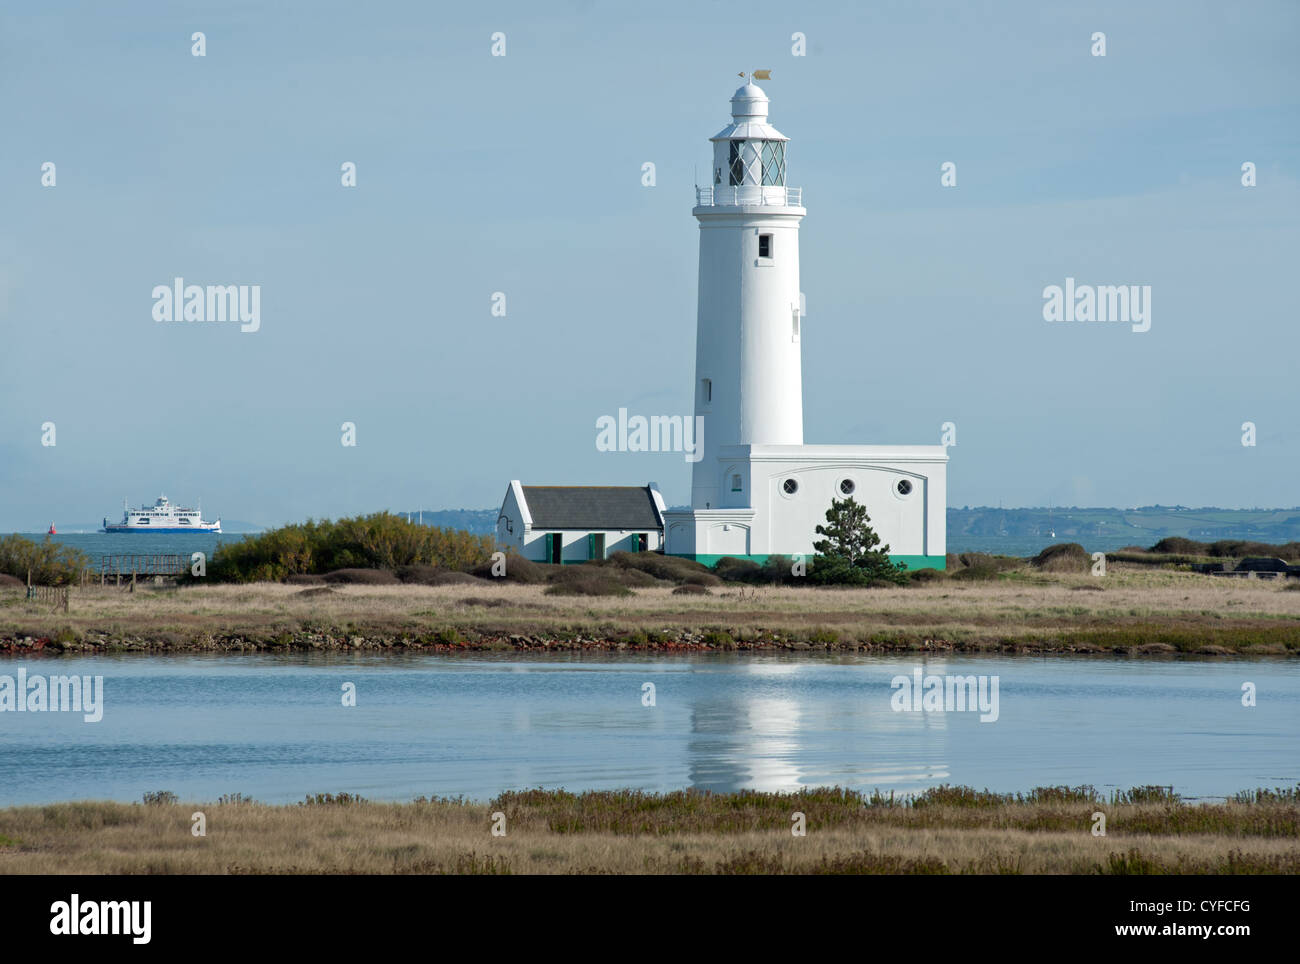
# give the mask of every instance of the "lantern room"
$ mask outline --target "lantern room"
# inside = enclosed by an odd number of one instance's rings
[[[713,184],[715,195],[723,193],[725,188],[747,188],[784,187],[786,182],[786,137],[767,123],[769,100],[758,86],[748,82],[736,91],[731,100],[733,122],[709,140],[714,144]]]

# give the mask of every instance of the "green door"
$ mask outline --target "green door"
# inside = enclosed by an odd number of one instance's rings
[[[545,561],[554,564],[561,564],[562,560],[562,552],[563,546],[561,533],[547,533],[545,536]]]

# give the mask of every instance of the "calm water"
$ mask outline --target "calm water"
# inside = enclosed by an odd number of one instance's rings
[[[1046,784],[1090,783],[1102,788],[1159,782],[1199,798],[1300,781],[1300,662],[953,659],[924,663],[925,672],[999,676],[999,720],[980,724],[976,713],[898,713],[890,708],[890,679],[921,664],[906,658],[845,657],[832,660],[716,655],[689,659],[461,657],[138,657],[0,661],[0,674],[102,674],[105,678],[105,717],[94,725],[71,713],[0,713],[0,805],[91,798],[137,801],[145,791],[166,789],[198,801],[237,791],[268,802],[299,801],[306,793],[347,791],[378,800],[459,794],[485,800],[504,789],[544,786],[577,790],[625,787],[789,790],[818,784],[914,791],[945,782],[1016,791]],[[1258,706],[1241,706],[1241,685],[1248,680],[1258,684]],[[345,709],[340,699],[344,682],[356,683],[357,706]],[[656,706],[641,705],[644,682],[656,684]]]
[[[219,542],[230,543],[242,540],[246,536],[241,533],[218,535],[207,533],[66,533],[61,533],[51,537],[54,542],[81,550],[89,554],[97,566],[100,555],[125,554],[167,554],[188,555],[196,551],[202,551],[210,558]],[[22,533],[24,537],[40,542],[45,538],[45,533]]]

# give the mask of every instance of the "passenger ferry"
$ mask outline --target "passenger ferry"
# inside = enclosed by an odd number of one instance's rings
[[[220,518],[214,522],[204,522],[201,517],[201,509],[182,508],[171,504],[165,495],[160,495],[152,507],[143,506],[139,509],[128,509],[124,499],[124,516],[120,524],[110,524],[105,517],[102,530],[107,533],[142,532],[179,533],[184,532],[200,532],[221,533]]]

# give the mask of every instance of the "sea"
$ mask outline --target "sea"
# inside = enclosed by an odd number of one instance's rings
[[[188,555],[200,550],[210,558],[219,544],[238,542],[246,537],[245,533],[218,534],[206,533],[86,533],[74,532],[57,534],[49,537],[55,543],[81,550],[91,556],[95,564],[102,555],[137,554],[153,555],[158,554]],[[46,538],[46,533],[19,533],[27,538],[40,542]]]

